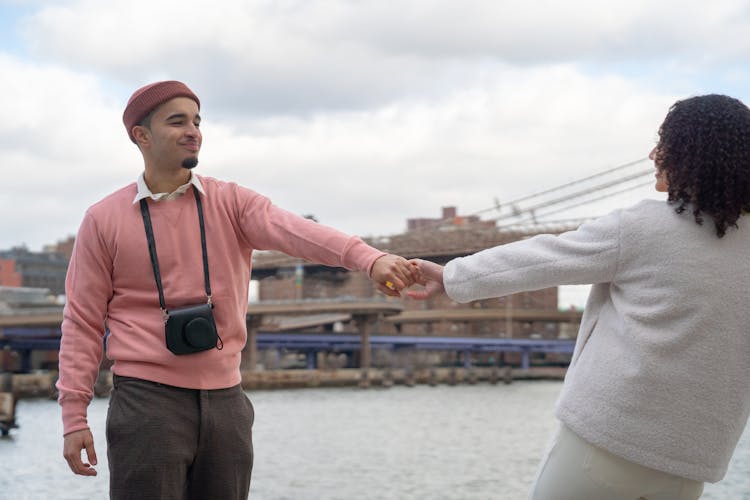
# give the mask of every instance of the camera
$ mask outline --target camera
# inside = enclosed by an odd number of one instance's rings
[[[217,346],[220,340],[217,331],[212,311],[214,305],[207,303],[198,305],[186,306],[169,311],[165,326],[166,345],[169,350],[176,355],[190,354],[211,349]]]

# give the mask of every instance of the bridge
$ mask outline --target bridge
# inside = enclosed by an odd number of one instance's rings
[[[474,322],[489,321],[506,318],[507,312],[494,309],[461,309],[404,311],[401,302],[385,300],[369,301],[306,301],[251,304],[248,308],[247,323],[248,328],[247,363],[251,370],[257,366],[257,349],[283,349],[305,353],[307,368],[316,368],[317,352],[330,352],[359,353],[364,378],[371,364],[371,349],[386,349],[394,351],[408,349],[462,352],[465,366],[470,366],[472,353],[495,353],[512,352],[521,354],[521,364],[524,369],[530,367],[530,356],[534,353],[573,353],[574,341],[549,339],[392,335],[377,335],[372,329],[381,321],[397,325],[448,321],[457,322]],[[21,357],[20,372],[29,372],[31,368],[31,352],[38,350],[59,350],[61,332],[62,312],[54,314],[0,317],[0,348],[18,352]],[[306,316],[332,313],[337,318],[352,321],[359,334],[263,332],[264,316]],[[581,311],[531,310],[517,310],[513,312],[513,319],[524,321],[563,322],[580,322]]]
[[[463,360],[465,368],[471,368],[471,353],[498,353],[511,352],[522,353],[521,369],[530,368],[530,354],[535,353],[558,353],[573,354],[574,340],[515,339],[509,338],[459,337],[428,336],[374,335],[370,337],[371,349],[387,349],[392,351],[410,349],[445,351],[452,351],[464,353]],[[259,333],[257,339],[259,348],[268,349],[285,349],[306,353],[307,369],[316,369],[317,352],[356,352],[361,350],[362,346],[359,336],[353,335],[293,333]]]
[[[467,354],[463,358],[465,368],[471,368],[471,353],[499,353],[510,352],[521,353],[522,357],[521,368],[527,370],[530,366],[530,354],[535,353],[558,353],[573,354],[574,340],[517,339],[505,338],[423,336],[381,335],[372,335],[369,339],[370,349],[382,349],[395,350],[412,349],[461,352]],[[306,356],[306,369],[317,369],[317,352],[349,353],[362,352],[363,346],[360,336],[347,334],[293,333],[280,333],[258,332],[256,336],[256,349],[276,349],[303,352]],[[4,336],[0,340],[0,348],[13,350],[21,355],[21,373],[31,372],[31,352],[38,350],[59,350],[61,333],[59,329],[35,329],[13,328],[5,330]]]

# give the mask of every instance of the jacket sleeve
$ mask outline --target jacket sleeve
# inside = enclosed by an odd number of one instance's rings
[[[452,260],[445,267],[443,275],[446,291],[450,298],[458,302],[466,302],[561,285],[602,283],[613,281],[617,270],[620,245],[620,213],[616,211],[592,222],[583,225],[576,230],[557,235],[541,235],[484,250],[469,256]]]
[[[92,215],[87,212],[77,235],[66,278],[66,302],[63,313],[62,336],[59,357],[59,378],[56,385],[59,392],[58,401],[62,408],[64,434],[88,428],[87,417],[87,408],[93,396],[93,389],[98,373],[103,351],[103,341],[108,303],[112,295],[112,258]]]

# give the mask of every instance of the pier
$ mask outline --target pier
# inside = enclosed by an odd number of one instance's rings
[[[407,349],[437,351],[453,351],[462,353],[463,367],[468,369],[472,367],[471,353],[498,353],[513,352],[522,354],[521,369],[530,369],[530,354],[535,353],[555,353],[572,354],[575,341],[569,340],[520,339],[473,337],[397,336],[371,335],[369,339],[369,349],[403,350]],[[293,333],[258,333],[255,338],[259,348],[296,350],[306,353],[308,370],[318,368],[316,361],[318,352],[360,352],[364,346],[360,337],[349,335]]]
[[[247,318],[248,339],[242,358],[243,384],[248,388],[294,387],[352,385],[367,387],[371,385],[461,383],[509,381],[514,379],[539,377],[562,378],[565,362],[573,352],[574,339],[516,338],[473,336],[380,334],[378,329],[386,325],[395,326],[398,333],[405,324],[438,322],[469,323],[503,320],[505,311],[494,309],[404,310],[401,301],[376,300],[372,301],[306,301],[249,304]],[[62,310],[57,314],[0,316],[0,349],[18,355],[14,392],[38,395],[44,392],[43,386],[54,383],[54,378],[48,374],[32,376],[32,356],[36,351],[59,351],[62,315]],[[581,313],[576,311],[525,310],[514,312],[514,320],[535,323],[578,323]],[[302,356],[303,363],[295,369],[268,369],[259,362],[259,352],[272,352]],[[551,368],[533,366],[532,356],[555,354],[564,361]],[[451,367],[419,361],[428,353],[449,354]],[[273,331],[271,318],[285,318],[287,331]],[[346,357],[346,366],[328,366],[325,360],[332,356]],[[333,322],[349,324],[348,332],[327,331]],[[505,353],[516,355],[513,363],[504,363]],[[379,362],[373,367],[373,357],[376,353]]]

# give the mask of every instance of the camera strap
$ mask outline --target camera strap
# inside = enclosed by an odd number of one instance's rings
[[[147,239],[152,267],[158,291],[160,305],[164,319],[166,320],[168,316],[163,291],[154,235],[149,211],[146,198],[140,200],[140,206]],[[211,296],[205,229],[202,205],[198,190],[193,186],[192,190],[195,197],[198,215],[201,238],[202,253],[204,276],[205,290],[207,297],[207,302],[209,306],[213,307]]]

